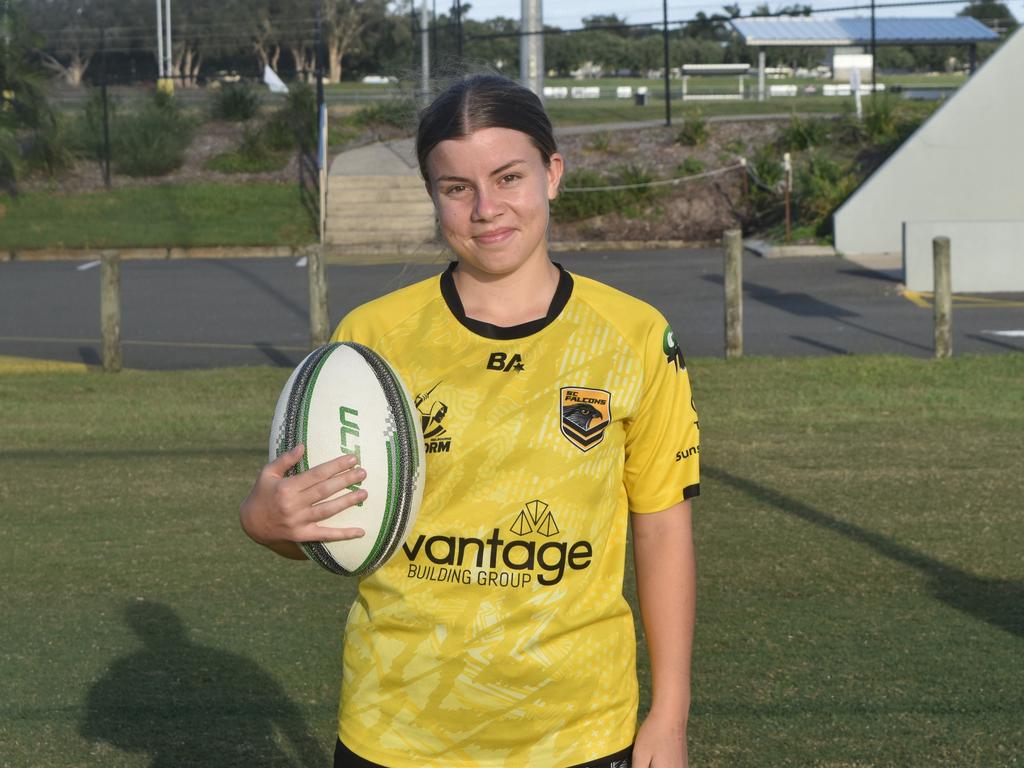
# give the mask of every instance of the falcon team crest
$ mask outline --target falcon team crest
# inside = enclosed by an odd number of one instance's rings
[[[577,387],[562,387],[560,391],[560,431],[575,446],[585,453],[603,441],[605,431],[611,420],[610,403],[611,393],[605,390]]]

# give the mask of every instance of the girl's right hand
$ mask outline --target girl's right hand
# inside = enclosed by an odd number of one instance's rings
[[[361,489],[349,491],[331,499],[333,495],[362,481],[366,471],[356,465],[356,456],[344,455],[287,478],[286,473],[300,460],[304,452],[304,446],[300,444],[263,467],[249,495],[240,506],[240,521],[243,529],[250,538],[282,555],[299,559],[306,559],[296,542],[337,541],[358,538],[366,533],[360,528],[323,527],[318,523],[366,499],[366,491]]]

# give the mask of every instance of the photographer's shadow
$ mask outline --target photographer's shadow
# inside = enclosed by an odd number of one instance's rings
[[[150,754],[152,768],[179,768],[186,765],[198,768],[323,766],[329,764],[323,750],[309,730],[297,707],[289,700],[279,684],[250,659],[190,641],[177,614],[164,604],[142,601],[129,604],[124,611],[126,621],[144,647],[115,661],[104,676],[89,691],[81,734],[89,740],[106,742],[125,751]]]

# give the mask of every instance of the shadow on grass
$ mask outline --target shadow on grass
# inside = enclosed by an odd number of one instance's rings
[[[730,486],[785,513],[838,534],[852,541],[868,546],[885,557],[918,570],[931,579],[931,588],[935,597],[962,612],[1024,639],[1024,582],[986,579],[980,578],[897,543],[891,539],[846,521],[837,519],[798,500],[744,478],[715,467],[702,466],[702,475]]]
[[[108,743],[127,752],[149,754],[152,768],[198,768],[267,768],[328,765],[327,757],[297,709],[273,678],[247,658],[191,641],[177,614],[161,603],[142,601],[127,604],[123,616],[143,645],[140,649],[115,661],[104,676],[89,691],[81,734],[89,740]]]

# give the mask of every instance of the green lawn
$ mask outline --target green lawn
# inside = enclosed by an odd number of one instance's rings
[[[282,245],[303,244],[315,241],[315,227],[310,214],[301,203],[297,184],[251,183],[244,184],[201,183],[118,188],[108,191],[70,195],[40,191],[24,193],[15,198],[0,195],[0,203],[7,209],[0,230],[0,249],[197,246]]]
[[[869,357],[689,361],[704,434],[702,494],[694,509],[699,562],[699,604],[691,742],[692,765],[728,768],[775,766],[1013,766],[1024,760],[1024,664],[1024,539],[1018,501],[1024,493],[1020,437],[1024,432],[1024,355],[995,355],[942,362]],[[0,706],[3,766],[270,766],[281,752],[303,765],[327,765],[334,719],[341,629],[354,584],[309,566],[280,560],[249,543],[237,527],[236,508],[263,460],[272,407],[287,370],[256,368],[176,373],[0,374],[0,511],[0,581],[4,586],[0,649],[5,694]]]

